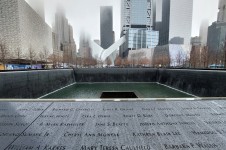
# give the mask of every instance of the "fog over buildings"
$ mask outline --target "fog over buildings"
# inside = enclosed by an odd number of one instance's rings
[[[45,11],[44,0],[26,0],[31,7],[45,20]]]
[[[113,6],[114,11],[113,14],[113,31],[115,31],[115,38],[116,42],[120,37],[121,27],[121,18],[120,20],[121,12],[121,0],[65,0],[65,1],[59,0],[46,0],[45,3],[46,21],[51,26],[54,19],[54,15],[58,2],[65,8],[67,17],[74,30],[74,37],[77,45],[79,42],[79,35],[82,30],[84,30],[88,32],[93,40],[96,39],[100,39],[100,6]],[[193,16],[192,27],[192,36],[196,36],[199,35],[199,31],[202,20],[208,19],[210,24],[217,20],[218,6],[218,0],[194,0]],[[156,0],[158,4],[161,1]],[[160,15],[157,19],[162,17],[160,13]],[[202,12],[199,11],[202,10]]]
[[[220,22],[226,22],[226,12],[225,8],[226,4],[226,0],[219,0],[219,4],[218,9],[219,7],[218,17],[217,21]]]
[[[53,54],[53,60],[56,54],[60,61],[68,61],[69,65],[69,56],[76,56],[77,53],[84,58],[90,58],[93,52],[102,53],[111,56],[112,52],[120,47],[120,57],[127,58],[129,51],[143,49],[153,49],[157,46],[167,46],[175,49],[174,45],[182,45],[177,49],[183,49],[185,44],[187,53],[190,49],[191,36],[193,39],[193,43],[204,46],[206,43],[214,45],[212,49],[221,49],[225,35],[223,33],[220,40],[214,41],[215,39],[207,38],[207,26],[212,34],[218,33],[214,30],[220,27],[222,29],[221,33],[225,30],[226,14],[225,8],[226,4],[226,0],[220,0],[220,4],[218,0],[126,0],[85,0],[81,1],[77,0],[9,0],[0,0],[1,7],[0,14],[4,20],[0,28],[2,34],[1,38],[5,40],[10,49],[22,49],[24,53],[28,53],[26,49],[30,47],[34,48],[40,56],[40,61],[42,61],[41,54],[45,49],[49,49]],[[94,48],[92,43],[96,38],[101,41],[94,41],[100,44],[102,48],[97,45]],[[15,33],[18,28],[21,33]],[[105,61],[105,57],[101,57],[102,61]],[[218,37],[212,35],[209,37]],[[11,3],[19,5],[11,5]]]
[[[173,44],[182,44],[189,45],[190,43],[192,28],[192,24],[193,4],[193,0],[188,0],[190,1],[184,0],[163,0],[162,9],[163,9],[162,14],[162,26],[160,32],[160,39],[159,41],[160,45]]]
[[[113,7],[111,6],[101,6],[100,9],[100,35],[101,43],[101,47],[105,49],[109,48],[113,43],[114,39],[113,41],[114,34],[113,36]]]
[[[199,37],[201,38],[201,43],[202,45],[206,45],[207,43],[208,29],[209,25],[209,21],[207,20],[203,20],[200,27]]]

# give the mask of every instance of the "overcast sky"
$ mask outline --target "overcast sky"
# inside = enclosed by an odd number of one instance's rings
[[[89,33],[92,39],[100,39],[100,6],[113,6],[113,16],[114,14],[113,23],[113,28],[115,32],[116,40],[120,38],[120,24],[121,19],[120,15],[121,11],[120,4],[121,4],[120,0],[45,0],[46,22],[51,26],[54,19],[54,14],[58,3],[64,7],[66,11],[66,15],[70,23],[73,27],[74,31],[74,37],[77,45],[79,42],[79,33],[83,30]],[[217,17],[218,7],[218,0],[194,0],[193,24],[192,27],[192,36],[199,35],[199,30],[202,20],[208,19],[210,24],[215,21],[216,21]]]

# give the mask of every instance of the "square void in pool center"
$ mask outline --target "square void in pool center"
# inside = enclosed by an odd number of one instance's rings
[[[138,98],[136,94],[133,92],[102,92],[100,99],[101,98]]]
[[[193,97],[189,95],[181,92],[156,83],[76,83],[76,84],[50,94],[45,97],[42,98],[47,99],[99,99],[103,95],[106,99],[108,95],[112,96],[108,98],[112,98],[123,98],[132,98],[130,94],[133,94],[129,92],[134,92],[135,96],[139,98],[182,98]],[[102,93],[106,91],[106,92],[110,92],[112,93]]]

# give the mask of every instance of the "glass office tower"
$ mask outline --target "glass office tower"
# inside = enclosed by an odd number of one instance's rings
[[[159,36],[158,32],[145,29],[139,28],[131,28],[127,31],[128,41],[128,49],[130,50],[134,50],[146,48],[151,48],[155,47],[158,43],[158,36]]]
[[[114,42],[113,25],[113,7],[111,6],[101,6],[100,9],[100,29],[101,47],[105,49],[109,48]]]
[[[160,45],[175,44],[190,45],[191,36],[192,30],[192,25],[193,5],[193,0],[163,0],[162,3],[162,26],[160,30],[160,36],[159,43]]]
[[[145,48],[153,48],[157,45],[158,41],[158,31],[154,31],[152,30],[153,20],[151,12],[152,12],[152,1],[150,0],[122,0],[121,7],[122,8],[121,13],[121,27],[122,33],[121,31],[121,36],[126,36],[127,41],[120,49],[120,56],[123,57],[127,57],[128,53],[129,50],[133,50]]]

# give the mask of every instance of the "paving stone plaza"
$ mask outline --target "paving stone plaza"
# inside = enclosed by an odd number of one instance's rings
[[[48,149],[67,150],[105,150],[109,149],[120,150],[156,150],[181,149],[202,150],[200,149],[223,150],[226,146],[226,116],[225,118],[226,100],[214,100],[210,101],[172,101],[168,102],[164,101],[126,102],[115,102],[111,101],[105,102],[25,102],[0,102],[0,149],[11,150],[23,150],[27,149],[32,150],[44,150]]]

